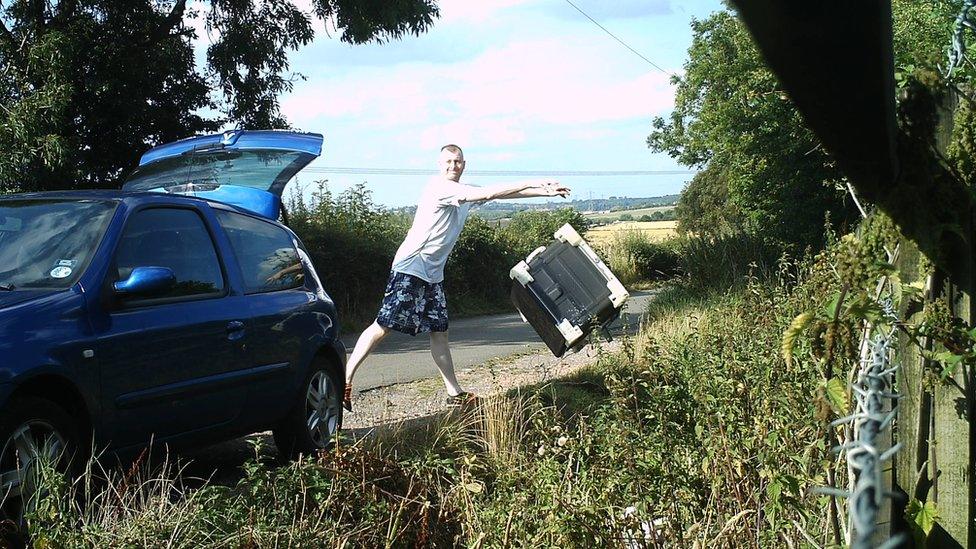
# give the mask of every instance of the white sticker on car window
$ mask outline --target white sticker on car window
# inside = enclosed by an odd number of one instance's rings
[[[72,271],[71,267],[65,266],[58,266],[51,270],[50,277],[58,279],[65,278],[71,275]]]
[[[74,267],[76,263],[76,261],[75,260],[67,259],[61,259],[57,261],[57,266]]]

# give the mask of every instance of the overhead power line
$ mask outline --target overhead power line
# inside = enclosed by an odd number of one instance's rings
[[[618,37],[590,16],[570,0],[564,0],[585,17],[623,46],[652,66],[662,72],[669,75],[673,76],[673,74],[652,61]]]
[[[589,177],[626,176],[693,175],[698,172],[685,170],[611,170],[586,171],[574,170],[469,170],[464,172],[465,176],[525,177],[560,177],[583,176]],[[302,173],[313,173],[343,175],[379,175],[402,176],[431,176],[439,174],[438,170],[428,169],[398,168],[378,168],[323,166],[314,166],[304,169]]]

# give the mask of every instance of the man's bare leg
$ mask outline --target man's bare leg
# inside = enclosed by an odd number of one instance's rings
[[[345,378],[347,384],[351,382],[357,370],[361,365],[365,358],[370,354],[377,344],[385,338],[391,330],[374,322],[368,328],[361,333],[346,365]]]
[[[456,377],[452,358],[449,346],[448,332],[430,332],[431,354],[445,384],[449,396],[455,396],[462,392]]]
[[[357,370],[368,355],[370,354],[377,344],[387,336],[391,330],[374,322],[367,329],[362,332],[346,365],[345,374],[345,390],[343,402],[347,409],[351,409],[351,405],[350,401],[351,395],[352,380]]]

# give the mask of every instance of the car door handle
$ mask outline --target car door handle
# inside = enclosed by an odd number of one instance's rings
[[[228,323],[226,329],[229,340],[236,340],[241,338],[244,334],[245,326],[243,322],[239,321],[232,321]]]

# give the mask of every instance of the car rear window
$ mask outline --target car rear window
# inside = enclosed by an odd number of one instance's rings
[[[254,293],[290,289],[304,285],[304,269],[291,235],[285,230],[271,223],[248,216],[218,209],[217,217],[228,236],[243,273],[246,293]]]

